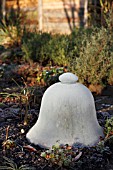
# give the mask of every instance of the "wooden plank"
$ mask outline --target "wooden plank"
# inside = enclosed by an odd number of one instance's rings
[[[53,23],[54,21],[57,22],[58,20],[62,22],[62,20],[64,20],[68,22],[68,21],[72,22],[78,19],[79,21],[80,19],[81,18],[82,18],[83,21],[84,17],[82,17],[80,17],[78,13],[79,12],[79,8],[77,12],[76,10],[74,13],[70,10],[68,8],[67,13],[67,15],[64,10],[58,10],[58,9],[53,11],[51,10],[45,10],[43,14],[43,22],[47,22],[46,21],[50,22],[50,19]],[[88,13],[84,14],[86,13],[83,14],[85,15]]]
[[[39,25],[39,29],[41,32],[43,27],[42,24],[42,17],[43,19],[42,12],[42,0],[38,0],[38,19]]]
[[[3,0],[1,4],[1,11],[3,19],[5,19],[6,13],[6,0]]]
[[[58,24],[60,23],[50,23],[52,24],[48,23],[44,23],[43,27],[43,31],[55,33],[67,34],[71,33],[71,30],[68,24],[66,23]],[[79,27],[79,22],[78,24],[77,22],[75,27]]]
[[[47,18],[47,20],[44,20],[44,23],[57,23],[61,24],[64,23],[68,23],[68,22],[67,18],[63,17],[65,18],[54,18],[51,17]],[[81,19],[78,17],[74,18],[70,18],[70,23],[72,23],[75,22],[73,23],[80,22],[81,22]]]
[[[70,3],[79,3],[81,0],[74,0],[72,1],[72,0],[43,0],[43,3],[51,3],[51,2],[63,2],[66,3],[66,2],[70,2]],[[83,1],[83,0],[82,1]]]
[[[63,18],[61,17],[66,17],[66,14],[63,8],[62,10],[57,9],[56,10],[52,11],[54,10],[44,10],[43,13],[43,17],[45,18],[50,17],[57,18],[55,17]],[[67,11],[68,16],[71,17],[72,17],[72,12],[69,8]],[[74,17],[78,17],[78,11],[76,11],[73,13]]]
[[[70,3],[69,1],[64,3],[62,1],[60,2],[47,2],[49,3],[43,2],[43,9],[62,9],[67,8],[65,9],[73,8],[78,9],[76,8],[84,7],[84,6],[83,2],[80,6],[80,3],[75,2],[77,3]]]

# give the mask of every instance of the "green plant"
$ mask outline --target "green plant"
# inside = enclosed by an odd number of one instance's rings
[[[30,106],[30,103],[34,89],[28,87],[27,83],[25,82],[23,78],[22,79],[25,87],[21,89],[21,88],[18,83],[13,79],[13,80],[18,86],[19,87],[20,87],[21,91],[19,95],[18,96],[21,110],[22,108],[21,107],[23,102],[25,105],[25,112],[24,121],[24,125],[27,125],[28,121],[28,110]],[[21,116],[22,118],[22,115]]]
[[[40,71],[37,75],[37,80],[40,85],[41,83],[46,85],[49,86],[59,81],[58,78],[61,74],[65,72],[65,68],[63,67],[49,67],[51,68],[44,69],[40,74]]]
[[[30,60],[39,62],[43,64],[43,65],[47,64],[46,65],[51,62],[54,64],[63,65],[67,65],[68,61],[67,53],[68,43],[68,36],[64,35],[53,35],[46,33],[41,33],[33,32],[25,36],[27,37],[28,36],[27,40],[23,35],[22,51],[24,52],[24,56],[25,60],[30,61]]]
[[[79,57],[81,48],[83,44],[83,42],[82,42],[84,34],[88,36],[89,37],[91,33],[92,29],[76,29],[69,35],[63,35],[57,34],[53,35],[48,33],[38,33],[37,31],[31,32],[24,31],[26,32],[23,34],[22,43],[22,51],[24,52],[24,56],[25,60],[30,61],[36,61],[42,64],[42,65],[46,65],[51,62],[53,66],[55,64],[61,66],[68,66],[69,61],[74,58],[77,57]]]
[[[108,81],[108,84],[113,85],[113,68],[112,70],[113,66],[112,65],[112,68],[109,70],[107,81]]]
[[[53,145],[51,150],[47,150],[47,151],[41,153],[41,157],[43,157],[49,161],[53,164],[56,164],[60,166],[64,166],[69,167],[69,166],[72,162],[77,160],[81,157],[82,153],[83,152],[79,152],[78,149],[73,150],[72,147],[67,144],[65,145],[60,145],[57,143],[54,145]]]
[[[113,137],[113,115],[111,118],[106,120],[105,129],[106,138],[112,135]]]
[[[50,56],[50,60],[55,64],[60,65],[67,65],[68,63],[67,51],[68,45],[68,36],[64,35],[53,35],[53,37],[49,43],[48,49],[49,49]]]
[[[24,111],[25,115],[24,113],[24,124],[25,126],[28,122],[29,114],[28,116],[28,111],[30,108],[30,103],[33,102],[31,103],[35,104],[35,101],[36,95],[34,95],[34,90],[35,92],[36,88],[29,87],[23,78],[22,78],[24,85],[24,87],[21,87],[12,77],[12,79],[18,87],[20,91],[19,93],[11,93],[1,92],[0,94],[2,97],[3,99],[4,97],[3,102],[4,102],[8,101],[6,100],[11,101],[14,97],[15,101],[18,101],[20,106],[20,115],[22,120],[22,105],[24,105],[25,106]],[[7,149],[7,145],[8,147],[13,143],[9,140],[5,140],[7,141],[4,141],[4,147],[5,145]]]
[[[3,166],[0,166],[0,170],[35,170],[35,168],[31,167],[26,166],[28,165],[23,165],[19,167],[18,167],[16,163],[10,159],[4,156],[3,157],[3,158],[5,161]]]
[[[99,28],[93,28],[92,32],[90,36],[87,36],[87,34],[83,36],[82,47],[81,46],[80,56],[71,61],[70,66],[71,70],[77,74],[81,82],[87,85],[89,84],[98,85],[98,84],[102,85],[106,85],[107,81],[108,73],[111,69],[112,65],[113,55],[113,50],[112,52],[113,45],[111,44],[111,40],[108,29],[102,27],[101,29]],[[73,66],[72,64],[73,62]]]
[[[85,34],[88,38],[89,37],[92,31],[92,28],[85,29],[83,28],[75,28],[72,32],[68,37],[67,50],[67,56],[69,59],[73,59],[74,60],[78,57],[80,56],[80,52],[83,45],[83,41]]]
[[[112,0],[100,0],[100,4],[102,9],[105,14],[109,12],[112,8]]]
[[[27,61],[32,61],[43,62],[43,61],[48,59],[48,58],[47,54],[42,52],[42,51],[44,47],[45,46],[46,46],[51,38],[51,34],[46,33],[42,33],[36,32],[36,30],[32,32],[27,31],[29,32],[24,31],[26,32],[23,34],[22,41],[22,50],[24,53],[24,59]]]
[[[17,18],[15,25],[14,23],[10,21],[10,24],[6,24],[8,23],[4,20],[0,22],[0,31],[1,29],[0,33],[1,31],[0,36],[1,36],[3,40],[2,39],[2,44],[6,44],[8,46],[19,46],[21,43],[21,38],[23,33],[23,29],[20,23],[21,22],[21,18]]]
[[[14,147],[15,146],[15,142],[9,139],[8,140],[9,127],[9,125],[6,129],[6,138],[4,142],[2,143],[3,149],[3,150],[5,153],[7,149],[10,149]]]

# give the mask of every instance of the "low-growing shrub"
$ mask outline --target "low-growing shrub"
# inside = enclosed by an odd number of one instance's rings
[[[22,51],[24,52],[24,56],[25,60],[29,61],[30,60],[36,61],[44,65],[46,65],[51,62],[52,64],[63,65],[67,65],[68,61],[67,55],[68,41],[68,36],[66,35],[52,35],[48,33],[40,33],[34,32],[36,33],[29,33],[32,35],[29,35],[29,34],[24,37],[23,38]],[[27,37],[29,38],[26,38]]]
[[[107,28],[102,27],[100,28],[94,28],[90,36],[87,36],[87,34],[84,34],[81,48],[79,57],[75,57],[75,59],[71,60],[70,67],[71,71],[76,73],[78,76],[80,81],[85,84],[87,85],[91,84],[96,85],[105,85],[108,83],[107,80],[111,83],[112,83],[113,63],[113,48],[112,39],[113,33],[109,31],[109,27]]]
[[[83,45],[84,34],[85,35],[87,36],[85,37],[89,37],[92,31],[92,28],[86,28],[88,29],[80,28],[75,28],[69,36],[68,38],[69,38],[68,42],[69,41],[68,45],[67,56],[70,58],[68,59],[75,60],[77,56],[78,57],[79,57],[81,49]]]
[[[45,65],[46,65],[51,62],[54,66],[55,64],[61,66],[68,65],[70,58],[80,57],[79,56],[80,50],[82,46],[82,41],[84,33],[85,35],[86,33],[88,37],[90,35],[91,29],[76,29],[69,35],[63,35],[57,34],[53,35],[48,33],[40,33],[36,32],[28,33],[25,32],[23,38],[22,49],[24,53],[24,56],[25,60],[29,61],[30,60],[36,61]]]
[[[111,134],[113,138],[113,115],[111,118],[106,120],[105,129],[105,133],[107,137],[111,136]]]
[[[20,24],[24,22],[23,21],[25,18],[25,14],[21,12],[20,12],[18,16],[14,9],[10,9],[12,10],[8,13],[7,12],[7,16],[6,19],[0,21],[0,37],[2,37],[2,44],[6,45],[7,47],[11,47],[20,46],[22,37],[23,35],[23,28],[24,28],[22,24]]]
[[[109,85],[113,85],[113,64],[112,66],[112,67],[109,71],[107,80]],[[111,62],[113,63],[113,61]]]
[[[72,163],[78,160],[78,158],[79,160],[82,154],[83,153],[76,148],[72,148],[74,147],[67,145],[69,144],[64,145],[60,145],[57,143],[51,147],[53,148],[41,153],[41,157],[45,158],[49,162],[54,165],[55,164],[59,166],[60,167],[70,167],[68,166],[72,165]]]
[[[52,39],[50,40],[47,46],[47,49],[46,50],[49,57],[53,64],[62,65],[67,65],[68,61],[67,54],[68,40],[68,36],[64,35],[53,35]],[[44,48],[43,51],[44,53]]]
[[[22,45],[22,50],[24,53],[24,59],[28,61],[33,60],[31,61],[43,62],[43,59],[46,60],[48,59],[47,53],[42,53],[42,51],[45,45],[46,48],[46,44],[48,47],[48,42],[49,42],[51,38],[51,34],[45,33],[38,33],[35,31],[33,32],[25,32],[25,34],[24,34],[22,42],[23,42]]]

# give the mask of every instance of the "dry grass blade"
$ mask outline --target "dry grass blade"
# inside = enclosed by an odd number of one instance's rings
[[[4,164],[7,164],[3,166],[0,166],[0,170],[37,170],[33,167],[29,167],[26,165],[21,165],[19,168],[15,162],[4,156],[5,157],[3,157],[5,161]]]
[[[11,170],[11,167],[5,166],[0,166],[0,170]]]
[[[82,153],[81,151],[75,158],[74,160],[76,161],[81,157]]]
[[[27,165],[23,165],[19,167],[18,170],[37,170],[33,167],[27,167]]]
[[[4,156],[3,157],[5,161],[4,163],[7,165],[3,166],[0,166],[0,170],[1,170],[5,167],[6,170],[18,170],[16,163],[10,159]]]

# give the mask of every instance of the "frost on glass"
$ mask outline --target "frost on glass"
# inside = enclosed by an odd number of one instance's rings
[[[37,144],[42,147],[50,148],[57,142],[59,142],[59,144],[64,144],[86,146],[91,146],[95,145],[99,142],[100,136],[103,136],[103,130],[101,126],[99,124],[96,115],[95,105],[93,96],[89,89],[83,85],[77,82],[78,78],[77,76],[71,73],[65,73],[60,76],[59,77],[60,82],[54,84],[47,89],[44,94],[42,100],[39,115],[39,117],[35,125],[31,128],[27,134],[28,141],[29,139],[31,143]]]

